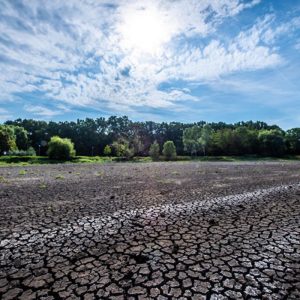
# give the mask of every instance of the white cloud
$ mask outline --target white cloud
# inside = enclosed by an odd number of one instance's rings
[[[0,107],[0,122],[6,121],[7,120],[13,116],[5,109]]]
[[[7,113],[8,111],[6,109],[0,108],[0,114]]]
[[[24,107],[25,111],[29,112],[37,116],[42,117],[47,117],[45,118],[53,117],[53,116],[61,114],[61,112],[59,111],[54,111],[50,109],[43,106],[37,106],[29,105],[25,105]]]
[[[263,38],[266,43],[274,43],[275,41],[279,36],[288,35],[292,34],[294,31],[300,28],[300,17],[294,17],[288,22],[280,25],[274,28],[268,26],[265,30]]]
[[[2,39],[0,43],[0,67],[6,71],[0,74],[0,101],[11,99],[15,93],[34,92],[42,92],[47,97],[67,104],[100,108],[110,108],[144,106],[158,108],[175,107],[180,100],[194,101],[199,99],[192,96],[188,90],[162,90],[157,87],[163,82],[177,79],[188,81],[206,82],[233,72],[262,69],[278,65],[282,60],[273,47],[262,43],[262,39],[270,41],[278,35],[267,31],[271,21],[267,19],[259,22],[249,30],[243,31],[229,43],[225,44],[210,36],[226,18],[232,17],[244,10],[258,4],[259,0],[245,2],[240,0],[190,0],[187,5],[187,0],[169,1],[158,0],[144,1],[113,0],[108,6],[106,1],[90,0],[78,1],[72,0],[63,4],[59,0],[45,2],[31,1],[25,13],[17,9],[12,1],[5,4],[2,9],[2,13],[10,18],[1,22],[0,32]],[[26,106],[24,110],[40,116],[50,117],[59,114],[42,106]],[[149,39],[145,39],[141,31],[136,32],[137,21],[142,22],[139,18],[133,22],[134,28],[130,27],[132,17],[140,14],[149,20],[143,25]],[[191,41],[193,37],[209,39],[206,46],[199,46]],[[161,33],[157,25],[155,32],[151,31],[151,26],[154,18],[162,28]],[[154,33],[159,34],[157,40]]]
[[[261,45],[260,31],[259,33],[254,27],[249,30],[241,33],[226,46],[218,41],[213,39],[207,46],[202,49],[197,47],[191,48],[187,46],[180,52],[176,55],[174,59],[168,67],[163,70],[164,77],[177,79],[184,78],[191,81],[202,81],[213,80],[217,78],[231,73],[236,71],[257,70],[275,66],[281,63],[282,60],[278,54],[271,48]]]

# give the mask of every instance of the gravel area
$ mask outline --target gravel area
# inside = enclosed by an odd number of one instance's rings
[[[300,299],[300,163],[292,162],[207,163],[199,162],[142,163],[74,164],[15,167],[0,167],[0,299],[256,299]]]

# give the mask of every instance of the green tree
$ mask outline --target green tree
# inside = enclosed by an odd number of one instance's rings
[[[156,140],[153,144],[151,144],[149,152],[149,154],[152,159],[153,160],[157,160],[159,159],[160,151],[160,147],[158,143],[157,142]]]
[[[183,140],[184,150],[190,153],[191,155],[196,154],[199,148],[199,140],[201,136],[201,128],[198,126],[192,126],[194,127],[186,128],[183,132]]]
[[[166,141],[163,146],[163,154],[165,158],[165,160],[173,160],[176,158],[177,152],[176,154],[176,149],[175,145],[173,141]]]
[[[159,123],[149,121],[145,122],[134,122],[130,120],[125,116],[121,117],[112,116],[108,118],[99,118],[95,119],[87,118],[84,120],[56,122],[49,122],[26,119],[20,119],[5,122],[5,125],[10,125],[22,127],[28,132],[28,145],[32,145],[36,151],[45,154],[47,148],[45,142],[48,142],[51,136],[58,136],[71,139],[74,143],[76,147],[76,152],[81,155],[91,155],[92,149],[95,155],[100,155],[106,145],[112,145],[113,142],[123,137],[129,142],[127,153],[133,152],[139,155],[146,155],[151,144],[156,140],[160,146],[161,150],[165,141],[173,141],[176,148],[176,152],[180,155],[187,152],[193,155],[203,151],[207,154],[220,155],[236,155],[269,153],[270,149],[266,150],[262,136],[258,141],[258,134],[264,130],[277,130],[286,144],[284,153],[296,154],[300,154],[299,135],[296,128],[285,133],[277,125],[269,125],[263,122],[258,121],[256,122],[250,121],[228,124],[223,122],[211,123],[207,124],[212,128],[211,139],[207,142],[207,135],[199,133],[206,123],[203,120],[196,123],[165,122]],[[16,137],[15,145],[11,148],[18,146],[20,149],[25,147],[26,141],[22,142]],[[194,127],[195,125],[196,129],[186,130]],[[6,150],[12,146],[6,147]]]
[[[293,128],[289,130],[287,130],[286,134],[286,138],[289,151],[289,153],[294,154],[300,154],[300,128]]]
[[[129,159],[133,157],[134,155],[134,150],[131,148],[130,148],[128,140],[125,139],[125,138],[121,138],[114,142],[113,142],[112,146],[114,149],[117,157]]]
[[[103,151],[105,156],[110,156],[112,151],[110,146],[108,145],[106,145],[104,149],[104,151]]]
[[[235,145],[236,143],[233,129],[229,128],[223,128],[213,132],[212,136],[211,145],[211,150],[212,154],[217,155],[235,155],[236,147]]]
[[[17,150],[16,139],[14,128],[13,126],[1,125],[0,126],[0,154],[4,154],[4,152],[12,151]]]
[[[66,138],[62,138],[58,136],[55,136],[51,138],[49,143],[48,144],[48,149],[47,153],[50,159],[67,160],[68,160],[75,156],[76,154],[73,143],[70,139]]]
[[[48,123],[44,121],[40,121],[29,119],[18,119],[14,121],[8,121],[4,124],[11,125],[22,127],[28,132],[29,144],[33,146],[37,152],[39,150],[39,146],[43,140],[49,141],[48,140],[47,132],[49,128],[49,127]],[[55,135],[53,132],[50,136],[56,135],[60,135],[60,133],[56,131]],[[61,127],[59,123],[55,123],[57,128]],[[46,149],[41,149],[44,150]]]
[[[286,149],[285,140],[281,131],[276,129],[271,129],[273,130],[261,130],[258,135],[258,139],[260,146],[261,154],[265,155],[276,156],[280,156],[284,154]]]
[[[235,137],[236,146],[236,154],[240,155],[247,154],[252,154],[255,152],[257,145],[257,131],[252,129],[252,130],[246,127],[241,126],[235,129],[233,133]]]
[[[199,144],[202,148],[204,156],[206,155],[206,148],[210,142],[212,138],[212,129],[210,125],[206,124],[205,124],[201,130],[201,134],[199,139],[198,140]]]
[[[21,150],[27,150],[29,145],[28,132],[22,127],[18,126],[14,126],[14,131],[16,138],[16,144],[18,149]]]
[[[135,135],[132,140],[130,144],[131,144],[131,147],[130,147],[133,151],[135,156],[136,155],[140,155],[142,154],[144,150],[144,146],[141,138],[139,135]]]

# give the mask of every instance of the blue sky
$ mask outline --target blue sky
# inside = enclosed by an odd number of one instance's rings
[[[277,124],[286,129],[300,126],[300,0],[278,0],[149,0],[145,1],[117,0],[70,0],[66,1],[18,0],[0,0],[0,122],[21,117],[48,120],[74,120],[78,118],[118,115],[127,115],[134,120],[173,121],[189,122],[202,120],[232,122],[251,120],[259,120]]]

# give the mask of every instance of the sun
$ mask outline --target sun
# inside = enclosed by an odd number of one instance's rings
[[[120,25],[119,30],[121,37],[121,43],[124,48],[141,52],[145,53],[154,54],[159,53],[162,49],[165,43],[169,41],[171,36],[171,32],[170,27],[166,21],[166,19],[162,13],[158,10],[154,8],[149,8],[145,9],[128,11],[124,14],[123,21]]]

